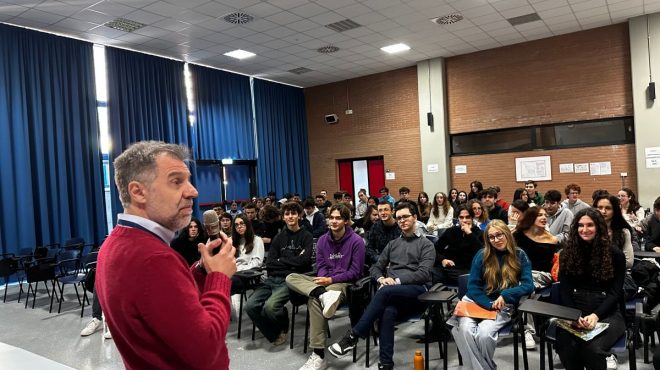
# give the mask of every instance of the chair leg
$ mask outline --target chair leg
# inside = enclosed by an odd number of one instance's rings
[[[82,300],[81,309],[81,318],[83,317],[84,313],[85,306],[87,299],[86,291],[84,286],[84,282],[83,281],[82,290],[83,296]]]
[[[242,320],[243,306],[243,301],[245,294],[245,292],[241,292],[243,293],[240,293],[240,299],[238,317],[238,328],[237,339],[240,339],[241,337]]]
[[[49,297],[51,298],[50,302],[49,313],[52,313],[53,300],[57,294],[55,281],[51,281],[52,287],[52,295]],[[60,287],[58,281],[57,286],[60,291],[60,295],[62,295],[62,299],[58,300],[59,305],[58,306],[58,315],[60,312],[61,306],[63,299],[63,292],[62,294],[63,287]]]
[[[25,309],[27,309],[29,298],[32,287],[31,283],[28,283],[28,289],[26,294]]]
[[[63,289],[65,285],[63,283],[61,287],[58,281],[57,286],[58,286],[61,299],[59,300],[58,309],[58,314],[60,314],[61,310],[61,306],[64,299],[63,296]],[[52,303],[52,296],[51,298],[51,305]],[[55,286],[53,290],[54,292],[55,290]],[[53,285],[55,285],[54,282]]]
[[[292,308],[291,318],[290,329],[290,349],[293,349],[294,335],[295,319],[295,315],[298,307],[294,306]]]
[[[252,324],[252,333],[251,340],[254,341],[255,339],[256,329],[256,327],[253,321]]]
[[[6,303],[7,291],[8,285],[8,281],[9,277],[4,277],[6,282],[5,284],[5,288],[4,293],[3,303]]]
[[[19,292],[18,303],[20,303],[21,298],[23,291],[22,286],[22,282],[23,281],[19,280]]]
[[[81,302],[80,295],[77,288],[77,284],[73,283],[75,284],[73,284],[79,304],[79,305],[83,304]]]
[[[547,344],[547,349],[548,355],[547,353],[549,365],[549,370],[554,370],[553,354],[553,350],[552,345],[549,341]]]
[[[309,333],[310,321],[310,317],[309,310],[307,310],[306,315],[305,329],[304,340],[304,351],[305,355],[307,353]],[[327,321],[326,319],[326,323],[327,325]]]
[[[523,351],[523,366],[525,370],[529,370],[528,360],[526,344],[525,342],[524,325],[520,324],[520,337],[522,345]]]
[[[429,327],[429,318],[430,312],[426,312],[428,313],[424,316],[424,347],[425,353],[424,351],[425,357],[424,359],[425,363],[425,369],[429,369],[429,342],[430,338]]]
[[[518,370],[519,368],[518,348],[518,333],[515,329],[513,332],[514,336],[513,335],[514,340],[513,347],[514,345],[513,351],[514,349],[514,370]]]

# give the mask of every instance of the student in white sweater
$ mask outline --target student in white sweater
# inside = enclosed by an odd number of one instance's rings
[[[437,192],[434,197],[430,214],[429,219],[426,226],[429,232],[435,235],[438,235],[438,230],[446,229],[452,226],[454,211],[446,194],[442,192]]]
[[[236,259],[237,271],[241,271],[255,268],[259,268],[263,265],[265,252],[263,240],[258,236],[255,235],[250,221],[245,214],[237,214],[232,229],[232,241],[236,251]],[[239,276],[235,275],[231,277],[232,283],[231,291],[232,297],[232,314],[236,313],[240,304],[241,295],[237,293],[243,289],[244,283]]]

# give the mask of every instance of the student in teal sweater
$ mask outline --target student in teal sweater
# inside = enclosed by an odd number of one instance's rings
[[[480,250],[475,256],[472,263],[468,284],[468,290],[462,301],[474,302],[486,309],[497,311],[496,320],[480,319],[453,316],[448,323],[453,326],[452,333],[458,348],[463,357],[466,368],[475,369],[496,369],[496,365],[493,360],[499,330],[510,322],[513,309],[517,306],[521,298],[530,294],[534,291],[531,269],[531,264],[525,252],[516,247],[515,240],[506,224],[500,220],[493,220],[486,228],[484,235],[484,249]]]

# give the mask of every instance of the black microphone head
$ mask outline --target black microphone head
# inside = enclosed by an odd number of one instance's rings
[[[218,216],[214,210],[208,210],[203,213],[203,223],[206,231],[210,239],[217,239],[220,234],[220,227],[219,220]]]

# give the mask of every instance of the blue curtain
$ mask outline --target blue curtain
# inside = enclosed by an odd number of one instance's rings
[[[240,159],[254,159],[255,155],[251,97],[249,77],[214,69],[193,65],[189,65],[195,92],[196,126],[197,159],[217,160],[225,158]]]
[[[253,79],[253,87],[258,149],[257,172],[258,192],[264,194],[273,190],[279,197],[288,192],[299,192],[303,197],[310,193],[310,178],[308,140],[304,95],[302,89],[258,79]]]
[[[82,237],[88,242],[99,242],[107,232],[105,219],[103,181],[94,80],[92,44],[0,24],[0,244],[3,253],[15,252],[22,248],[31,248],[36,245],[64,241],[72,237]]]
[[[108,83],[108,114],[112,148],[110,154],[110,162],[132,143],[144,140],[157,140],[191,146],[191,132],[188,124],[183,69],[183,63],[163,58],[115,48],[106,48],[106,59]],[[113,221],[116,221],[116,214],[123,210],[115,186],[111,186]],[[114,169],[111,165],[111,175],[114,179]]]

